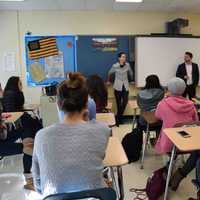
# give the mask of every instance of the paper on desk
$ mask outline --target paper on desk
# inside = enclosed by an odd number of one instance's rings
[[[11,51],[9,52],[5,52],[3,56],[3,70],[6,72],[15,72],[16,70],[16,59],[15,52]]]
[[[47,77],[50,78],[64,78],[65,74],[64,76],[64,67],[63,52],[59,51],[59,54],[54,56],[50,56],[45,58],[45,72]]]

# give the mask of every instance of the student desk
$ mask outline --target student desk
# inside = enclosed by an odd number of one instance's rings
[[[128,164],[128,160],[125,152],[122,146],[122,145],[117,137],[110,137],[108,144],[104,161],[104,165],[111,168],[111,174],[114,181],[113,181],[115,184],[115,181],[113,167],[117,167],[118,182],[119,190],[119,199],[122,200],[124,199],[124,191],[123,182],[122,165]],[[117,187],[116,188],[117,190]]]
[[[136,121],[137,109],[139,109],[139,107],[136,100],[129,100],[128,103],[130,105],[131,109],[133,109],[134,112],[133,117],[133,122],[132,127],[133,125],[132,129],[134,129],[134,126]]]
[[[5,119],[5,123],[12,123],[12,124],[16,122],[23,114],[23,112],[10,112],[7,114],[11,114],[11,116],[9,118]]]
[[[113,113],[97,113],[96,116],[96,120],[100,122],[104,122],[104,123],[108,124],[109,128],[110,127],[114,126],[116,122],[115,121],[115,117]]]
[[[173,143],[174,144],[173,149],[171,155],[167,178],[165,191],[164,200],[167,200],[168,191],[169,183],[173,166],[173,163],[177,149],[180,151],[184,152],[188,152],[198,150],[200,150],[200,128],[199,126],[195,126],[197,127],[173,128],[164,129],[164,132]],[[177,131],[185,131],[189,133],[190,135],[190,137],[186,138],[182,137],[181,135],[177,134]]]

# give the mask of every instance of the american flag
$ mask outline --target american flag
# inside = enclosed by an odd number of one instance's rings
[[[28,43],[29,55],[29,59],[37,59],[50,56],[58,55],[58,50],[56,42],[56,38],[52,38],[54,37],[50,38],[46,38],[38,40],[31,41]]]

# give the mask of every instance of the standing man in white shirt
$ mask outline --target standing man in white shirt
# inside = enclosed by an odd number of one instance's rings
[[[195,97],[196,95],[196,88],[198,84],[199,80],[199,68],[197,64],[192,62],[193,54],[190,52],[185,52],[184,61],[185,62],[180,65],[179,64],[176,74],[176,76],[184,80],[187,86],[185,91],[183,95],[185,97],[189,96],[189,99],[191,99]]]

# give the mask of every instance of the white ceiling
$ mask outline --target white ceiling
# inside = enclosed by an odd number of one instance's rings
[[[127,11],[125,10],[132,11],[153,11],[172,12],[176,12],[178,11],[183,12],[187,12],[200,13],[200,0],[144,0],[143,3],[117,3],[113,0],[26,0],[23,2],[0,2],[0,10],[108,10]]]

